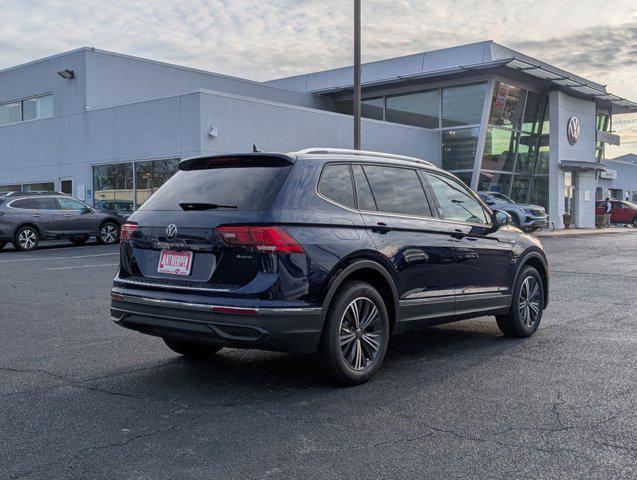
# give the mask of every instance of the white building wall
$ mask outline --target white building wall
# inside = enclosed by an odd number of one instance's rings
[[[550,140],[549,191],[549,218],[563,228],[562,216],[565,209],[564,203],[565,173],[562,162],[567,161],[586,162],[595,165],[596,119],[596,106],[594,102],[575,98],[558,91],[550,91],[549,98]],[[594,173],[589,171],[584,172],[574,171],[573,176],[577,189],[574,193],[574,217],[575,226],[584,228],[595,227],[594,207],[596,183]],[[568,142],[567,127],[569,119],[574,116],[580,121],[580,138],[573,146]]]

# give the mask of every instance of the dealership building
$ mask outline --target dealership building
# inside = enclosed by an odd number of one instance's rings
[[[60,190],[99,207],[129,212],[139,207],[175,171],[180,158],[217,153],[251,151],[253,144],[266,151],[290,151],[317,146],[351,148],[353,139],[353,70],[347,67],[264,82],[258,82],[90,48],[82,48],[0,71],[0,190]],[[594,226],[594,200],[608,196],[637,201],[637,164],[630,155],[613,161],[605,159],[605,144],[619,144],[620,138],[612,132],[612,117],[637,111],[637,104],[608,92],[604,86],[489,41],[363,64],[362,71],[362,148],[423,158],[452,172],[476,190],[500,191],[518,201],[543,205],[558,228],[566,211],[573,214],[576,227]]]

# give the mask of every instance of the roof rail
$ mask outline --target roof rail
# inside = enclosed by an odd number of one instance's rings
[[[309,148],[296,152],[300,154],[338,154],[355,155],[377,157],[411,161],[414,162],[423,163],[430,166],[436,166],[430,162],[419,158],[400,155],[390,154],[380,152],[360,150],[334,148],[312,147],[314,148]]]

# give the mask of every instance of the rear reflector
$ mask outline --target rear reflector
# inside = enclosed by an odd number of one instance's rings
[[[216,229],[222,237],[226,244],[240,246],[254,246],[260,251],[278,253],[305,253],[302,248],[282,227],[238,226],[223,226]]]
[[[121,225],[120,242],[127,241],[131,239],[134,232],[138,230],[139,228],[137,224],[129,223],[128,223]]]
[[[228,307],[221,306],[215,306],[211,308],[214,313],[235,314],[257,314],[258,310],[255,308]]]

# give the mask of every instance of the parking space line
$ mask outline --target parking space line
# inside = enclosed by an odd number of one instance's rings
[[[55,267],[50,267],[44,269],[46,270],[62,270],[78,268],[100,267],[112,266],[116,266],[120,264],[118,263],[108,263],[110,264],[106,264],[84,265],[73,266]]]
[[[95,257],[119,255],[119,252],[113,252],[115,253],[94,254],[75,256],[53,257],[24,258],[22,259],[0,260],[0,264],[5,263],[12,263],[30,261],[41,261],[56,260],[77,259]]]

